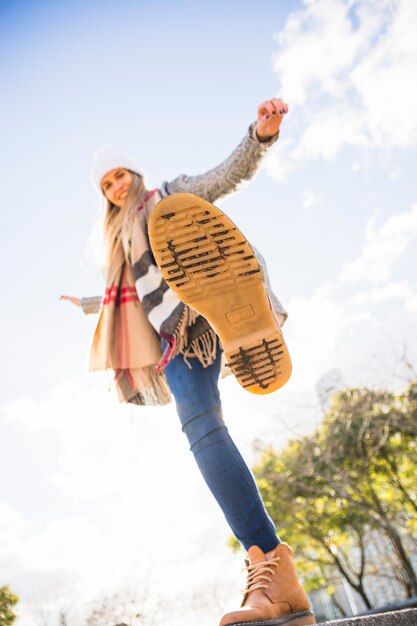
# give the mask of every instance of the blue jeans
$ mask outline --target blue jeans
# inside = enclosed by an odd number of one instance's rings
[[[193,368],[188,367],[181,355],[177,355],[164,369],[170,389],[174,396],[183,431],[186,435],[198,466],[209,488],[220,506],[231,529],[246,550],[253,545],[257,545],[265,552],[273,550],[279,542],[274,525],[266,511],[253,476],[231,438],[223,419],[218,384],[221,361],[221,350],[218,345],[216,361],[205,369],[196,358],[188,359]]]

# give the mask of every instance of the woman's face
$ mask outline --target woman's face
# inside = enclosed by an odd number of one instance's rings
[[[101,188],[106,198],[113,204],[120,208],[123,208],[124,202],[128,192],[132,183],[132,176],[131,172],[123,168],[117,168],[107,173],[101,180]]]

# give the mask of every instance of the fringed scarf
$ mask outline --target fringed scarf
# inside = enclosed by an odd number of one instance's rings
[[[212,363],[216,356],[217,342],[216,334],[205,319],[180,301],[164,280],[155,262],[149,243],[147,223],[150,213],[161,197],[157,189],[148,194],[137,210],[137,218],[133,223],[130,260],[126,260],[121,244],[115,255],[108,272],[106,290],[98,323],[93,340],[90,358],[90,371],[112,369],[115,373],[115,383],[120,401],[142,405],[161,405],[170,402],[171,398],[163,370],[172,358],[181,353],[188,364],[188,358],[196,357],[205,368]],[[166,339],[166,348],[162,355],[161,338]]]

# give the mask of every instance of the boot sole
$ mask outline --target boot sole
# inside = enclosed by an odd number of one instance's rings
[[[312,612],[310,611],[306,611],[270,620],[262,620],[230,623],[226,626],[297,626],[308,626],[316,624],[316,621]]]
[[[261,270],[252,249],[239,229],[223,212],[206,201],[192,194],[181,193],[172,195],[160,201],[153,209],[148,224],[150,242],[155,259],[167,283],[183,302],[206,318],[220,338],[228,365],[242,387],[255,394],[268,394],[283,386],[289,379],[292,369],[290,356],[264,286]]]

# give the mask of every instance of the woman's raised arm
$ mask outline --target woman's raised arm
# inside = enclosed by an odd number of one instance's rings
[[[215,201],[237,190],[243,181],[249,181],[255,174],[263,157],[278,138],[280,125],[288,110],[288,106],[280,99],[273,99],[263,102],[258,108],[258,120],[249,126],[249,130],[241,142],[229,157],[218,166],[201,175],[193,176],[182,175],[169,182],[164,182],[161,187],[161,195],[165,196],[174,193],[188,192],[196,194],[211,202]]]

